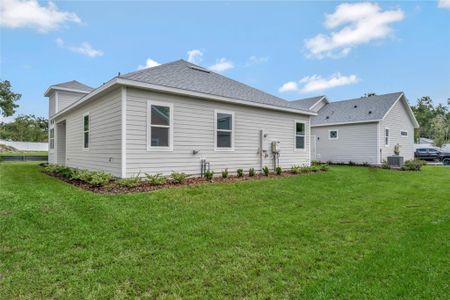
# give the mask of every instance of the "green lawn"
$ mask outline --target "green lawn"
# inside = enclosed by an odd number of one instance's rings
[[[49,152],[45,151],[18,151],[16,152],[0,152],[0,157],[3,156],[47,156]]]
[[[84,191],[41,173],[35,163],[1,163],[0,168],[0,299],[73,298],[81,299],[140,298],[233,298],[374,299],[448,299],[450,278],[450,167],[427,167],[421,172],[401,172],[359,167],[334,167],[327,173],[239,183],[215,184],[128,195],[100,195]]]

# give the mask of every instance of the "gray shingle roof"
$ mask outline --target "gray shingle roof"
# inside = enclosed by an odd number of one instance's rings
[[[307,110],[318,101],[325,97],[326,96],[316,96],[318,97],[313,97],[296,100],[290,101],[293,104],[297,106],[302,109],[307,109]]]
[[[301,108],[297,105],[244,84],[211,71],[183,60],[179,60],[173,62],[146,69],[125,74],[120,76],[121,78],[170,87],[191,91],[198,92],[252,102],[262,104],[310,112],[309,110]]]
[[[63,88],[70,89],[87,92],[90,92],[95,89],[91,87],[79,82],[75,80],[70,81],[53,85],[51,86],[53,87],[58,87]]]
[[[403,93],[401,92],[396,92],[382,95],[378,95],[335,102],[331,102],[325,106],[319,111],[317,116],[313,117],[311,121],[312,125],[321,125],[337,123],[364,122],[362,121],[373,121],[382,119],[395,102]]]

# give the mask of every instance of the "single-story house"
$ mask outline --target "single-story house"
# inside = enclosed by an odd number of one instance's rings
[[[161,173],[166,175],[174,171],[197,175],[201,173],[202,168],[208,167],[217,172],[226,168],[233,172],[240,168],[247,170],[251,168],[258,170],[265,166],[272,168],[279,166],[286,169],[294,165],[309,165],[311,160],[310,154],[311,116],[318,115],[314,111],[301,108],[297,105],[183,60],[173,62],[115,77],[95,89],[76,81],[67,82],[50,86],[45,93],[49,100],[49,162],[83,169],[107,171],[118,177],[128,177],[146,173]]]
[[[300,108],[314,111],[319,114],[311,119],[312,149],[312,160],[329,161],[347,163],[351,161],[357,163],[381,164],[389,156],[393,155],[395,145],[400,145],[400,154],[405,160],[414,159],[414,129],[420,127],[403,92],[397,92],[382,95],[378,95],[334,102],[329,102],[325,96],[311,98],[293,101]]]

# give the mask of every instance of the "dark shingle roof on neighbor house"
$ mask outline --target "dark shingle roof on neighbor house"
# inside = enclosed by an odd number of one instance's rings
[[[297,106],[302,109],[309,109],[316,103],[320,100],[324,98],[326,96],[322,95],[324,96],[319,96],[307,98],[297,100],[289,101],[293,104]]]
[[[173,62],[121,75],[120,78],[180,89],[188,91],[197,92],[218,96],[247,101],[255,103],[304,111],[311,112],[310,110],[302,108],[289,101],[279,98],[247,85],[213,72],[209,70],[183,60],[178,60]]]
[[[95,89],[75,80],[71,80],[73,81],[70,81],[62,83],[52,85],[51,87],[58,88],[58,87],[61,88],[86,92],[86,93],[90,92]]]
[[[376,95],[368,97],[358,98],[343,101],[331,102],[322,108],[319,112],[317,116],[313,117],[311,122],[312,126],[317,125],[335,124],[338,123],[366,122],[381,120],[403,93],[404,92],[397,92],[381,95]]]

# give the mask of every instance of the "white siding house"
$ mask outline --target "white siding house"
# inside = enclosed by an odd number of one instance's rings
[[[389,94],[366,97],[329,103],[325,98],[316,97],[316,104],[311,104],[311,98],[294,102],[301,107],[308,106],[319,107],[317,116],[313,117],[311,122],[313,151],[312,160],[328,161],[344,163],[353,162],[358,163],[381,164],[389,156],[394,155],[394,148],[397,143],[400,147],[400,154],[405,160],[414,159],[414,129],[419,126],[403,92]]]
[[[128,177],[146,173],[162,173],[166,175],[174,171],[196,175],[200,174],[202,159],[217,173],[226,168],[234,173],[238,168],[259,170],[263,166],[289,168],[293,165],[310,165],[310,117],[316,115],[315,111],[299,108],[291,103],[182,60],[175,62],[127,74],[114,78],[99,88],[81,93],[75,89],[64,91],[64,99],[69,99],[60,109],[50,110],[50,123],[54,133],[54,148],[49,156],[49,162],[83,169],[107,171],[118,177]],[[59,93],[59,106],[62,102],[61,92],[56,85],[49,88],[46,94],[50,99],[50,106],[55,93]],[[279,155],[272,153],[272,142],[277,142]]]

